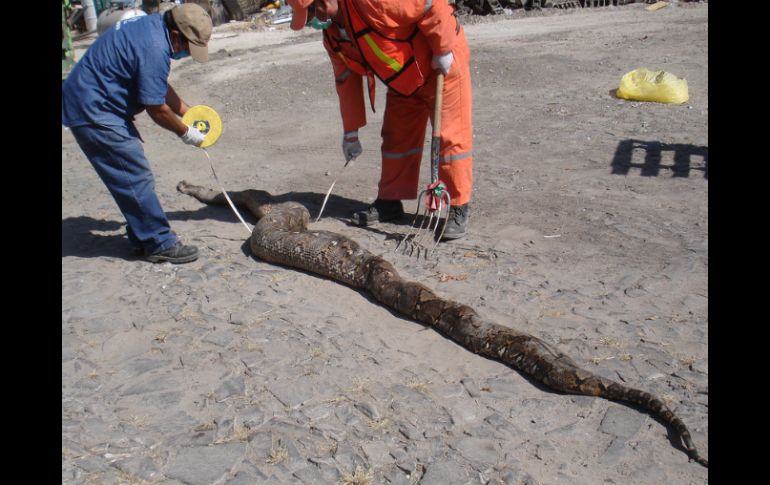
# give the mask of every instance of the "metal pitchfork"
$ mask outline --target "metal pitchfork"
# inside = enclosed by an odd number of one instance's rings
[[[441,120],[441,114],[443,95],[444,74],[438,71],[437,76],[431,144],[431,183],[418,195],[418,204],[413,223],[406,235],[397,244],[395,250],[402,246],[402,254],[406,254],[408,249],[411,256],[416,249],[418,259],[422,249],[426,259],[430,256],[437,246],[443,235],[446,225],[442,227],[441,233],[436,238],[436,233],[443,213],[444,220],[448,219],[451,197],[444,183],[438,179]],[[435,241],[430,252],[423,242],[429,233]],[[421,213],[420,206],[423,206],[422,219],[418,228],[417,220]]]

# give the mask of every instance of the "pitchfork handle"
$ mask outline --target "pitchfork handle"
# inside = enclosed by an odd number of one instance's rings
[[[444,75],[441,71],[437,72],[435,100],[434,107],[432,132],[431,147],[431,184],[435,183],[438,179],[439,157],[439,153],[441,138],[441,115],[443,100],[443,93]]]

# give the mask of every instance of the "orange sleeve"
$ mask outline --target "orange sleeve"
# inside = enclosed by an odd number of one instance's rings
[[[418,22],[418,28],[426,38],[431,49],[434,55],[439,54],[443,54],[452,51],[457,37],[458,24],[456,19],[453,14],[454,10],[453,6],[449,5],[447,0],[426,0],[426,4],[430,2],[430,6],[427,11]]]
[[[334,74],[336,91],[338,95],[344,133],[345,132],[356,130],[366,125],[366,116],[362,76],[354,72],[348,68],[341,58],[327,47],[327,52],[329,55],[332,65]]]

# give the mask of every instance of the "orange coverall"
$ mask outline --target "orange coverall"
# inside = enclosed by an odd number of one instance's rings
[[[462,205],[470,201],[472,186],[472,89],[469,65],[470,53],[462,27],[453,15],[454,9],[444,0],[353,0],[363,20],[376,32],[392,38],[404,39],[417,27],[417,36],[424,36],[431,50],[430,57],[452,51],[454,59],[444,81],[442,110],[439,179],[445,183],[453,206]],[[418,193],[419,175],[427,123],[432,116],[435,98],[436,76],[429,65],[420,67],[427,77],[426,83],[410,96],[402,96],[388,88],[382,131],[382,164],[377,198],[388,200],[416,199]],[[324,44],[332,62],[344,131],[356,130],[366,125],[366,114],[362,76],[350,70],[340,55],[333,52],[325,37]],[[333,23],[327,30],[329,36],[344,40],[338,43],[342,56],[362,63],[361,55],[354,44],[345,40],[351,33],[344,35]],[[339,9],[346,9],[346,0],[339,0]]]

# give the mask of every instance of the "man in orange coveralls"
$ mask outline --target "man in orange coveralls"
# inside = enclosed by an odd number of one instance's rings
[[[366,77],[371,107],[374,111],[374,78],[375,74],[388,86],[382,132],[382,165],[377,199],[368,209],[354,214],[353,221],[362,226],[401,218],[404,214],[402,200],[417,198],[419,175],[427,123],[432,114],[435,97],[436,69],[444,72],[439,178],[444,182],[451,197],[451,206],[442,239],[456,239],[465,235],[472,187],[472,91],[469,65],[470,54],[463,29],[453,14],[455,9],[445,0],[287,0],[293,11],[291,28],[298,31],[307,25],[323,30],[323,40],[333,67],[343,126],[342,150],[347,161],[363,153],[357,131],[367,123],[362,80]]]

